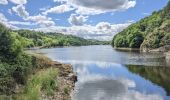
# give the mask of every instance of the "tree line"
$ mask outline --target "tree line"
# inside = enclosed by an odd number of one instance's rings
[[[152,15],[149,16],[131,25],[127,28],[125,29],[121,32],[114,36],[113,40],[112,41],[112,46],[114,47],[118,47],[135,48],[158,48],[162,46],[169,45],[170,43],[170,1],[169,1],[167,6],[162,9],[163,10],[153,12]]]

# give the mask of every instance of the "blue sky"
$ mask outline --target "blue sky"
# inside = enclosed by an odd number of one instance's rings
[[[14,29],[32,29],[38,31],[43,31],[48,32],[50,31],[55,32],[59,32],[65,34],[69,34],[76,35],[81,37],[90,39],[109,40],[116,34],[131,24],[145,17],[150,15],[154,11],[156,11],[163,8],[167,4],[168,0],[111,0],[97,0],[0,0],[0,19],[1,23],[3,23],[7,26]]]

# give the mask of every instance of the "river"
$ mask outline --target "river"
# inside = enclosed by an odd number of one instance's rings
[[[166,61],[162,58],[163,54],[161,53],[141,53],[137,51],[133,52],[118,51],[114,49],[108,45],[104,46],[100,45],[98,46],[89,46],[69,47],[55,48],[45,49],[33,50],[37,53],[42,53],[52,59],[64,63],[68,63],[73,65],[74,70],[78,76],[78,81],[76,84],[74,94],[72,99],[75,100],[170,100],[170,67],[166,67]]]

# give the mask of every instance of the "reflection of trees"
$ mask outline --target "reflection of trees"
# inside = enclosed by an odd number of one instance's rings
[[[164,67],[150,67],[142,66],[128,65],[127,67],[129,70],[130,71],[134,73],[138,74],[146,79],[147,79],[156,84],[164,88],[168,95],[170,95],[170,68]]]

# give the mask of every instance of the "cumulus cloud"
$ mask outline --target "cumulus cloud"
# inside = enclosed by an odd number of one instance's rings
[[[42,27],[48,27],[56,25],[55,24],[54,20],[53,22],[52,19],[46,16],[42,15],[38,14],[40,15],[33,16],[29,16],[26,20],[32,21],[37,23],[38,24]]]
[[[106,22],[102,22],[96,25],[97,29],[103,30],[107,30],[111,29],[111,27],[110,23]]]
[[[6,27],[14,29],[18,29],[19,28],[9,23],[8,19],[1,13],[0,14],[0,22],[6,26]]]
[[[27,2],[27,0],[10,0],[12,3],[17,4],[26,4]]]
[[[25,10],[25,6],[21,5],[18,5],[12,8],[12,9],[16,14],[17,12],[17,15],[25,19],[29,16],[29,13]]]
[[[102,0],[71,0],[72,3],[76,5],[78,5],[89,8],[103,10],[112,10],[123,9],[127,9],[131,7],[135,7],[133,6],[137,3],[135,1],[123,0],[107,0],[107,2]]]
[[[83,25],[85,21],[87,21],[88,16],[84,16],[80,15],[78,16],[74,14],[72,14],[68,20],[71,25],[82,26]]]
[[[23,25],[27,26],[38,25],[35,23],[27,22],[15,21],[10,21],[7,23],[14,25]]]
[[[0,0],[0,4],[7,5],[8,3],[8,1],[6,0]]]
[[[13,12],[15,12],[18,16],[22,17],[25,21],[29,21],[34,22],[40,26],[41,27],[45,27],[54,26],[55,24],[54,20],[53,22],[52,19],[44,15],[39,14],[39,15],[34,16],[30,16],[28,12],[26,10],[24,5],[18,5],[12,8]]]
[[[104,13],[109,12],[119,11],[128,9],[134,7],[136,4],[136,0],[107,0],[107,2],[103,0],[54,0],[54,2],[59,2],[68,7],[69,5],[69,7],[73,7],[74,8],[76,13],[78,14],[85,15],[92,15]],[[50,9],[54,10],[53,8]]]
[[[52,0],[55,2],[66,2],[68,0]]]
[[[76,13],[86,15],[92,15],[99,14],[107,12],[111,12],[116,11],[124,10],[134,7],[136,5],[136,1],[134,0],[107,0],[107,2],[103,0],[53,0],[56,2],[65,2],[65,4],[70,5],[76,9]]]
[[[89,16],[87,15],[92,15],[104,13],[109,12],[124,10],[134,7],[136,5],[136,1],[134,0],[108,0],[107,2],[102,0],[52,0],[55,2],[59,2],[62,4],[61,5],[51,8],[47,7],[43,9],[41,9],[42,13],[32,16],[26,10],[25,5],[27,2],[27,0],[8,0],[18,5],[9,10],[9,13],[14,12],[19,16],[23,18],[24,22],[18,23],[20,22],[11,22],[8,24],[19,25],[37,25],[40,27],[34,30],[49,32],[59,32],[61,33],[74,35],[88,39],[108,40],[111,40],[113,36],[131,24],[131,22],[129,22],[121,24],[113,24],[106,22],[100,22],[96,25],[89,25],[85,24]],[[71,14],[69,18],[68,17],[68,22],[73,26],[68,27],[60,26],[56,26],[55,23],[52,18],[46,16],[50,13],[61,13],[68,12],[70,11],[75,11],[75,14]]]
[[[108,27],[110,27],[110,29],[105,30],[106,28],[105,24],[103,27],[101,23],[105,23],[107,22],[102,22],[96,25],[97,26],[88,25],[84,24],[86,25],[78,26],[74,25],[69,27],[53,26],[46,28],[40,28],[34,29],[38,31],[51,32],[57,32],[65,34],[69,34],[78,36],[83,38],[90,39],[105,40],[111,40],[114,35],[121,31],[125,28],[129,26],[132,23],[116,24],[112,24]],[[100,28],[97,27],[101,26],[100,27]]]
[[[76,12],[80,14],[88,14],[92,15],[97,14],[108,12],[110,12],[124,10],[128,9],[135,6],[136,5],[136,1],[122,0],[107,0],[107,2],[102,0],[72,0],[73,7],[74,5],[77,9]]]
[[[7,19],[1,12],[0,14],[0,22],[4,22],[8,20]]]
[[[60,5],[49,9],[42,13],[46,15],[49,13],[62,13],[67,12],[75,9],[73,8],[69,5],[65,4],[61,5]]]

